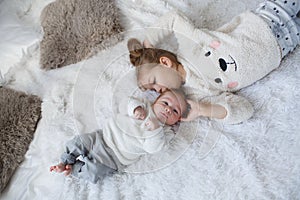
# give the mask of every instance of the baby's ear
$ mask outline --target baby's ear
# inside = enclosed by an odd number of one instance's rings
[[[135,38],[132,38],[128,40],[127,47],[129,51],[133,51],[139,49],[143,49],[143,47],[142,43]]]

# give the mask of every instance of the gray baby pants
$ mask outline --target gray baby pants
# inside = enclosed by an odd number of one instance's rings
[[[294,50],[296,46],[300,43],[300,20],[299,16],[297,17],[297,13],[299,15],[300,5],[300,0],[270,0],[264,2],[260,4],[256,11],[256,13],[266,20],[273,32],[276,38],[281,49],[282,54],[282,58],[290,52]]]
[[[72,165],[72,175],[79,178],[95,183],[99,180],[101,180],[105,177],[112,174],[117,171],[119,171],[124,167],[119,161],[116,157],[112,150],[106,145],[103,139],[103,134],[101,129],[97,131],[92,133],[79,135],[74,137],[73,139],[67,142],[66,147],[65,153],[62,154],[61,159],[64,164],[68,164]],[[81,159],[77,158],[81,155]]]

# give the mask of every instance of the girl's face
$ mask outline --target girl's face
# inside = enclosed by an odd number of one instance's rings
[[[140,66],[140,70],[138,74],[138,85],[141,90],[145,90],[150,89],[160,93],[165,91],[168,88],[172,89],[173,88],[175,89],[180,88],[183,82],[182,78],[178,72],[174,69],[170,67],[165,66],[161,64],[157,64],[157,65],[153,67],[144,66]]]
[[[183,112],[187,109],[185,100],[183,99],[185,98],[180,95],[176,95],[174,92],[170,91],[166,91],[168,92],[163,93],[155,102],[152,107],[155,114],[159,120],[159,121],[168,125],[173,125],[180,120],[181,117]]]

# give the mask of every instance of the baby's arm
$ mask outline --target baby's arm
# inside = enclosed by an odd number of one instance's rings
[[[146,117],[147,116],[146,103],[145,103],[141,100],[133,97],[129,97],[127,101],[127,114],[130,116],[140,120],[144,120]]]
[[[243,97],[226,92],[220,94],[222,95],[207,98],[200,102],[197,102],[189,100],[191,106],[191,110],[187,118],[183,118],[182,121],[190,121],[195,119],[201,116],[208,117],[220,121],[222,121],[227,124],[236,124],[244,121],[250,118],[253,114],[253,107],[249,101]]]
[[[187,100],[191,107],[187,117],[180,120],[185,121],[191,121],[201,116],[206,117],[208,117],[218,119],[223,119],[225,118],[227,114],[227,110],[222,106],[221,105],[208,103],[202,102],[196,102],[191,100]]]

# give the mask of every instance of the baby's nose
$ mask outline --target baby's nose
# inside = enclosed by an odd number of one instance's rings
[[[169,113],[170,113],[171,110],[169,106],[166,106],[165,109],[166,112]]]

